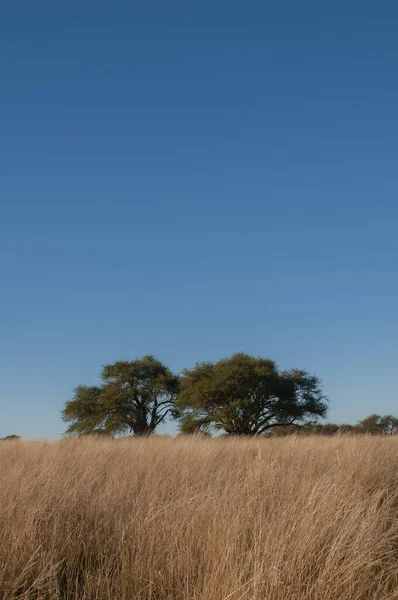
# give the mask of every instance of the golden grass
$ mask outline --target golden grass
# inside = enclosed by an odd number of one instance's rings
[[[172,439],[160,438],[117,441],[92,439],[68,440],[54,443],[32,442],[7,442],[0,444],[0,599],[149,600],[321,600],[398,599],[398,438],[290,438],[262,440],[241,440]]]

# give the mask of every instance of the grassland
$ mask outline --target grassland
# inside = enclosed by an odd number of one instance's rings
[[[383,600],[398,598],[398,438],[338,437],[291,438],[262,440],[225,440],[152,438],[119,441],[92,439],[52,442],[3,442],[0,447],[0,599],[69,600],[313,600]]]

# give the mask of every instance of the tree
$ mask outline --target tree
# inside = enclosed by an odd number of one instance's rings
[[[15,434],[11,434],[11,435],[6,436],[2,438],[0,438],[0,441],[13,441],[21,439],[19,438],[21,437]]]
[[[360,426],[344,423],[342,424],[341,424],[339,428],[339,432],[340,434],[349,435],[356,435],[360,433],[361,433]]]
[[[377,414],[373,414],[363,419],[358,423],[358,427],[361,433],[366,433],[374,435],[387,434],[395,434],[398,430],[398,418],[390,415],[381,416]]]
[[[383,433],[389,435],[398,433],[398,418],[393,416],[394,415],[386,415],[382,417],[381,418],[379,422],[379,426]]]
[[[320,428],[320,433],[323,435],[334,435],[338,433],[339,431],[339,427],[337,424],[333,423],[326,423],[323,425],[319,426]]]
[[[271,429],[270,429],[266,432],[265,432],[268,437],[287,437],[292,435],[296,435],[298,432],[298,428],[292,425],[288,425],[286,426],[281,426]]]
[[[293,425],[287,426],[282,426],[269,431],[272,437],[285,437],[291,435],[310,436],[316,435],[329,436],[333,436],[339,432],[339,425],[332,423],[319,424],[321,423],[313,423],[308,425],[298,426]]]
[[[359,421],[358,425],[360,429],[361,433],[368,433],[373,435],[381,433],[379,426],[380,415],[373,414]]]
[[[184,433],[214,428],[235,435],[259,435],[274,427],[285,427],[291,425],[301,425],[313,423],[326,414],[327,407],[326,400],[321,391],[319,379],[305,371],[296,369],[289,371],[279,372],[274,362],[269,359],[252,357],[246,354],[240,353],[214,363],[210,362],[197,363],[192,369],[185,369],[182,375],[177,402],[177,407],[180,412],[180,430]]]
[[[178,377],[171,372],[166,366],[152,356],[146,356],[133,361],[119,361],[104,366],[101,373],[102,385],[98,386],[81,385],[76,388],[72,400],[66,402],[62,415],[65,422],[69,423],[66,434],[116,434],[133,433],[137,435],[148,435],[153,433],[157,426],[175,412],[174,404],[178,388]]]

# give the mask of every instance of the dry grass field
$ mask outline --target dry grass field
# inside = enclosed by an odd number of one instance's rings
[[[321,437],[250,440],[172,439],[157,437],[119,441],[95,439],[67,440],[59,442],[3,442],[0,446],[0,599],[147,600],[321,600],[398,599],[398,438]]]

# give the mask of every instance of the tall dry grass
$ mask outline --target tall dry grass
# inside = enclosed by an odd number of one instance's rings
[[[316,437],[261,440],[137,439],[122,441],[94,440],[72,440],[55,443],[13,442],[0,444],[0,599],[149,600],[299,600],[320,599],[349,600],[398,598],[398,438],[322,438]]]

